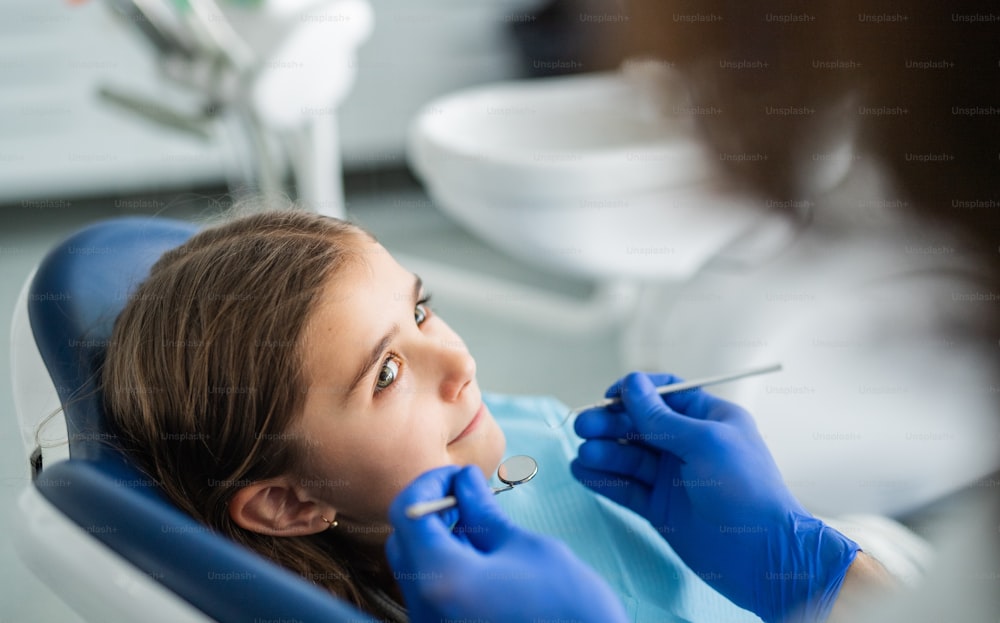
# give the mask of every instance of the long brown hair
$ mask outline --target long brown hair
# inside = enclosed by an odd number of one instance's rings
[[[384,556],[332,531],[305,537],[274,537],[245,530],[232,521],[226,507],[236,491],[250,482],[303,471],[308,450],[305,441],[287,432],[302,408],[306,392],[300,357],[303,326],[326,281],[345,263],[355,258],[352,241],[369,234],[349,223],[300,211],[286,210],[254,214],[203,230],[159,259],[117,319],[103,370],[102,385],[107,414],[124,448],[158,484],[175,504],[206,525],[371,612],[372,608],[358,586],[385,576]]]

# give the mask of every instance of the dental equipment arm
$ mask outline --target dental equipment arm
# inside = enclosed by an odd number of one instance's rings
[[[654,386],[681,382],[673,376],[633,373],[608,389],[608,398],[621,397],[624,405],[587,410],[575,420],[575,430],[585,440],[570,468],[582,484],[647,518],[694,572],[726,597],[770,623],[781,621],[824,622],[830,613],[847,572],[860,549],[858,545],[807,512],[789,492],[751,416],[741,408],[698,389],[660,396]]]
[[[597,623],[626,622],[625,610],[608,585],[559,541],[523,530],[511,523],[496,504],[493,493],[476,467],[447,466],[430,471],[419,477],[396,498],[390,510],[390,519],[395,529],[386,546],[387,556],[404,596],[413,623],[450,620],[539,621],[570,620]],[[452,494],[458,499],[458,509],[443,513],[432,513],[413,520],[407,516],[406,509],[411,505]]]

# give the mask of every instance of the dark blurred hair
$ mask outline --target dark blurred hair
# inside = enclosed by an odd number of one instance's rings
[[[982,1],[954,5],[942,2],[876,2],[853,0],[821,3],[761,2],[727,2],[707,0],[633,0],[618,6],[626,13],[628,28],[608,28],[612,43],[600,47],[594,65],[608,67],[626,57],[645,56],[665,60],[684,75],[695,105],[712,113],[695,116],[708,142],[720,154],[719,165],[747,188],[773,199],[805,199],[799,175],[813,157],[819,135],[832,130],[828,124],[855,125],[860,149],[883,164],[908,209],[964,233],[969,254],[976,254],[997,283],[1000,237],[1000,25],[993,21],[997,5]],[[767,159],[721,158],[726,153],[763,154]],[[781,108],[798,109],[798,114],[773,114]]]

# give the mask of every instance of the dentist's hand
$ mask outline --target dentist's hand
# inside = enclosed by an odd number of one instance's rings
[[[578,559],[559,541],[525,531],[512,524],[495,503],[494,496],[478,468],[449,466],[429,471],[418,478],[397,497],[390,510],[390,519],[395,529],[386,546],[387,556],[404,595],[411,619],[416,623],[450,620],[485,620],[509,622],[546,620],[615,623],[627,620],[624,610],[617,597],[598,575]],[[413,503],[439,498],[450,493],[458,498],[458,510],[410,520],[404,510]],[[458,521],[453,530],[449,527],[457,515]]]
[[[681,381],[674,376],[631,373],[606,392],[608,397],[622,396],[622,406],[584,411],[575,422],[576,432],[585,439],[571,467],[574,475],[582,484],[646,517],[694,572],[739,606],[751,610],[766,621],[823,621],[828,615],[847,570],[859,549],[856,544],[809,514],[790,493],[751,416],[741,408],[698,389],[660,396],[654,386]]]

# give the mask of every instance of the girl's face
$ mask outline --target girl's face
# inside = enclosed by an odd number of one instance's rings
[[[359,236],[360,261],[346,263],[325,287],[323,298],[316,303],[303,335],[304,373],[308,389],[304,413],[292,432],[304,441],[307,454],[306,469],[301,485],[335,508],[341,525],[385,525],[389,504],[402,488],[423,472],[446,464],[476,465],[488,476],[496,470],[505,448],[505,437],[483,402],[476,378],[476,365],[461,339],[428,307],[420,279],[400,266],[380,244]]]

